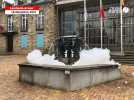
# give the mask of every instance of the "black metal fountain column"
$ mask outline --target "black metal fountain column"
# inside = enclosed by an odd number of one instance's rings
[[[66,64],[67,65],[71,65],[75,63],[73,62],[77,62],[75,61],[79,60],[79,56],[80,48],[81,47],[80,44],[80,38],[78,36],[74,35],[71,35],[67,36],[63,36],[61,37],[57,40],[55,48],[57,48],[57,52],[55,52],[56,58],[57,59],[62,62]]]

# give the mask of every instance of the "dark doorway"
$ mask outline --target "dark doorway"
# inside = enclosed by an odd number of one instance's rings
[[[7,48],[7,52],[13,52],[13,35],[9,35],[7,36],[6,37],[6,42]]]
[[[14,35],[18,33],[16,32],[2,32],[4,33],[0,33],[4,36],[5,36],[6,40],[6,51],[9,52],[13,52],[13,43]]]

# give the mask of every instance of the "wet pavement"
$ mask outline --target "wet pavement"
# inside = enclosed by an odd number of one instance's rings
[[[70,92],[57,90],[51,89],[45,87],[41,87],[33,85],[25,84],[27,83],[22,83],[18,81],[19,72],[19,68],[17,64],[21,63],[26,61],[25,56],[21,55],[11,55],[9,56],[0,56],[0,100],[134,100],[134,76],[130,73],[134,72],[134,66],[130,66],[124,65],[121,67],[122,77],[121,79],[103,84],[98,85],[91,87],[86,88],[81,90]]]

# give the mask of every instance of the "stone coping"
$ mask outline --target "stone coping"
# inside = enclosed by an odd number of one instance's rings
[[[76,66],[67,65],[63,66],[59,65],[50,65],[44,64],[46,65],[41,65],[33,64],[25,62],[26,63],[18,64],[20,68],[21,67],[30,67],[41,68],[46,69],[61,70],[67,70],[71,71],[80,70],[88,70],[86,69],[90,70],[94,69],[98,69],[103,68],[101,69],[106,68],[112,68],[110,67],[114,68],[118,68],[118,65],[116,64],[98,64],[90,65]]]

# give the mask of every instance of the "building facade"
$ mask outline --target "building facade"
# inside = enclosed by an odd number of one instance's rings
[[[32,3],[30,4],[33,5],[38,5],[41,7],[40,14],[38,15],[5,15],[4,9],[3,11],[1,8],[0,15],[0,24],[1,28],[0,41],[0,53],[3,54],[9,52],[15,54],[25,54],[34,49],[40,49],[43,51],[47,51],[51,44],[52,43],[53,43],[56,37],[57,32],[56,29],[56,21],[55,2],[48,0],[41,0],[43,1]]]
[[[30,51],[36,48],[44,51],[48,51],[48,50],[55,41],[55,40],[61,36],[72,35],[79,35],[82,41],[84,40],[84,19],[83,0],[42,0],[39,3],[40,0],[35,0],[36,2],[37,3],[31,3],[31,5],[40,5],[42,9],[41,10],[39,15],[18,15],[8,16],[4,14],[4,10],[0,10],[0,28],[1,32],[0,37],[0,53],[2,54],[7,52],[11,52],[17,54],[25,54]],[[120,4],[120,0],[103,0],[103,4],[105,12],[105,17],[103,21],[103,48],[108,48],[113,52],[120,52],[121,50],[121,31],[120,14],[120,10],[119,8]],[[100,47],[101,40],[100,29],[99,5],[99,0],[87,0],[87,22],[86,26],[87,28],[86,33],[87,39],[86,37],[86,42],[90,49],[91,48],[96,47]],[[127,0],[127,2],[125,2],[125,6],[129,7],[130,10],[129,13],[124,13],[123,16],[123,50],[126,51],[133,51],[134,49],[134,1],[132,0]],[[9,35],[12,34],[12,36]]]
[[[120,53],[121,51],[121,37],[122,37],[123,53],[124,52],[129,51],[133,51],[134,49],[134,1],[132,0],[124,0],[126,1],[124,6],[129,8],[129,12],[127,13],[123,13],[123,32],[122,36],[121,35],[121,25],[120,6],[120,0],[102,0],[103,2],[103,6],[105,13],[105,17],[103,20],[103,48],[108,48],[114,53]],[[83,41],[84,39],[84,9],[83,11],[84,5],[83,0],[59,0],[56,4],[59,10],[59,14],[60,30],[61,35],[74,34],[79,34]],[[87,13],[86,32],[86,42],[89,47],[90,48],[97,47],[101,47],[101,39],[100,24],[99,7],[100,0],[86,0],[87,4]]]

